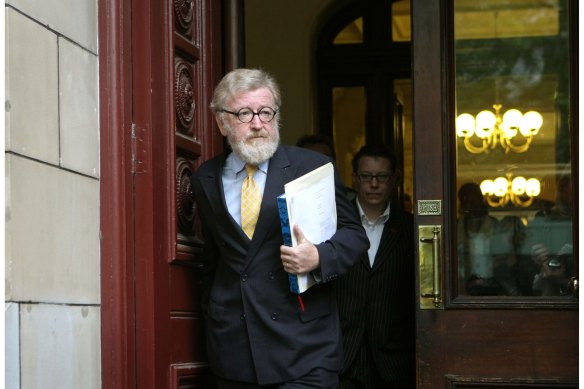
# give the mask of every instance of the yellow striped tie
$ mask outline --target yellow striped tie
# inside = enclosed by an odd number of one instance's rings
[[[261,194],[258,186],[253,177],[258,166],[246,165],[247,176],[243,181],[241,193],[241,226],[246,235],[251,239],[253,235],[258,218],[261,202]]]

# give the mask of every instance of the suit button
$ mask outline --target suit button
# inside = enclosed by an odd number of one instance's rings
[[[242,282],[246,282],[248,277],[249,276],[245,273],[244,272],[241,276],[241,278]]]
[[[275,277],[273,273],[274,272],[269,272],[268,275],[269,279],[273,280]]]
[[[244,321],[246,317],[245,314],[241,314],[240,317],[241,320]]]
[[[271,315],[271,319],[274,320],[278,320],[279,318],[279,314],[277,313],[272,313]]]

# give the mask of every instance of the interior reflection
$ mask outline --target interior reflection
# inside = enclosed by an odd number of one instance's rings
[[[569,295],[570,280],[574,274],[572,231],[572,180],[570,146],[570,129],[568,125],[569,91],[567,1],[553,1],[455,0],[456,127],[453,131],[457,147],[457,229],[458,293],[467,296],[558,296]]]

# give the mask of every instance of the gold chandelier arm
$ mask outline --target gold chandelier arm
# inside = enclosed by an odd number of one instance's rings
[[[470,152],[476,154],[478,154],[482,153],[486,151],[489,145],[488,141],[485,139],[482,140],[482,146],[476,146],[471,142],[469,137],[465,136],[464,139],[464,144],[466,149]]]
[[[517,145],[512,142],[512,138],[502,137],[501,136],[502,143],[504,146],[506,155],[510,150],[511,150],[517,153],[522,153],[526,151],[529,147],[533,139],[533,137],[531,134],[526,137],[525,138],[525,143],[521,145]]]
[[[499,207],[503,206],[507,204],[509,200],[509,196],[507,195],[500,197],[488,195],[487,194],[486,198],[488,205],[492,207]]]
[[[525,208],[530,206],[533,203],[534,197],[528,197],[528,199],[524,200],[521,199],[520,196],[519,196],[512,194],[511,195],[511,199],[512,203],[520,207],[521,207]]]

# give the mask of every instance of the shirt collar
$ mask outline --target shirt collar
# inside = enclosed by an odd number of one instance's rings
[[[234,171],[237,174],[245,169],[245,162],[238,157],[233,151],[228,156],[226,161],[227,167]],[[258,165],[258,170],[266,174],[268,169],[269,163],[269,159]]]
[[[384,224],[389,219],[390,211],[390,202],[388,202],[388,204],[385,210],[384,211],[376,220],[372,221],[369,220],[364,212],[357,196],[356,201],[360,218],[362,222],[374,223],[379,222]]]

